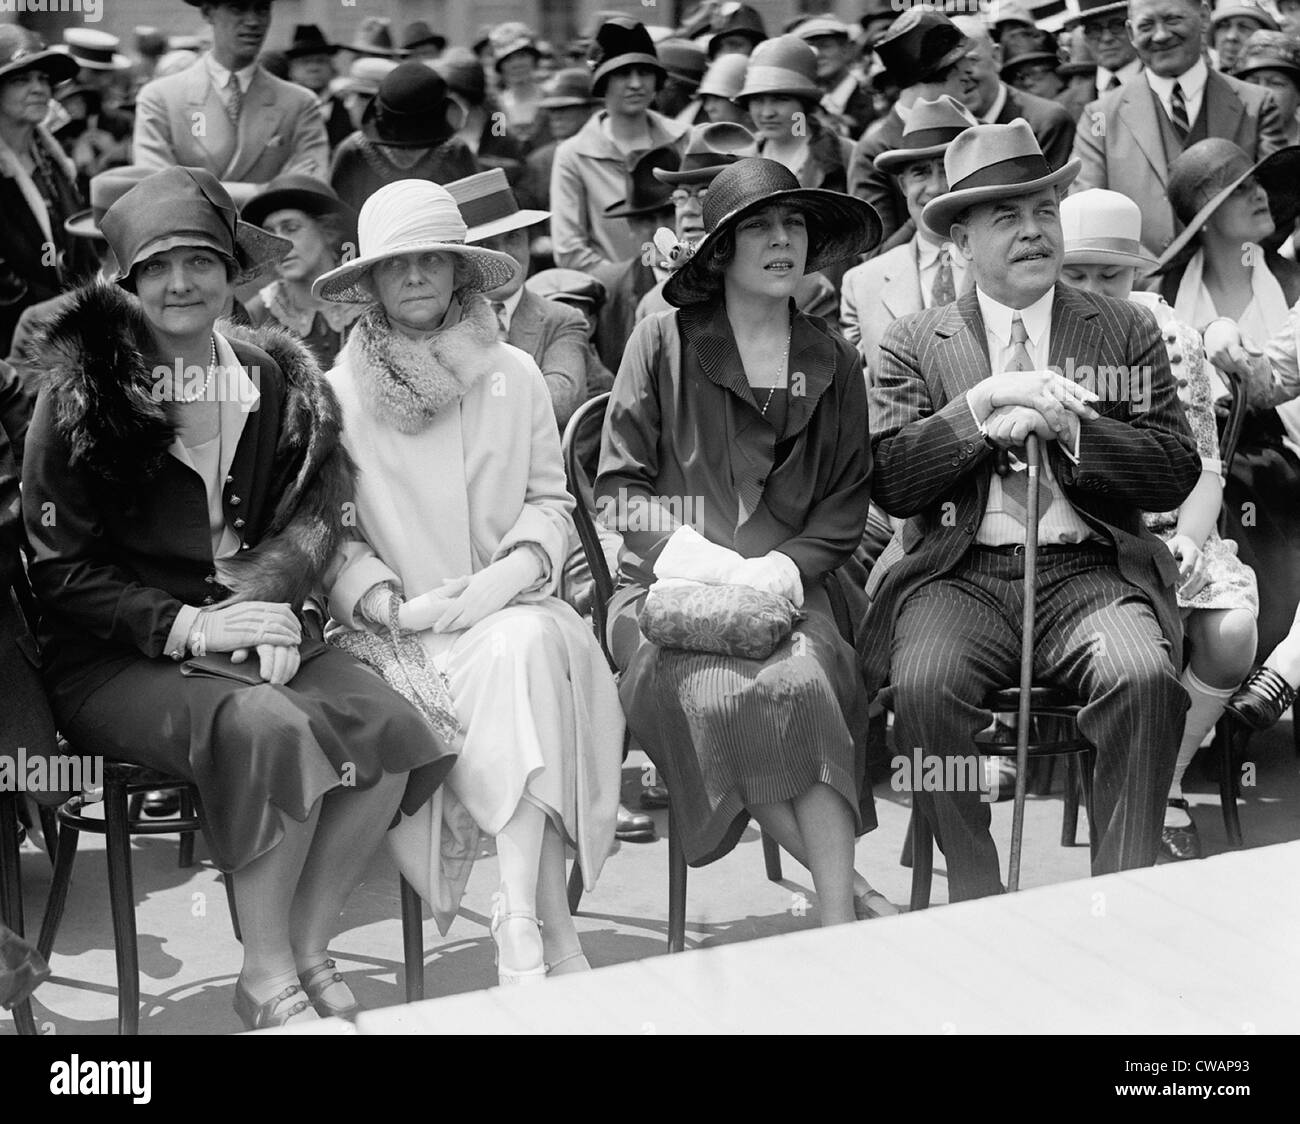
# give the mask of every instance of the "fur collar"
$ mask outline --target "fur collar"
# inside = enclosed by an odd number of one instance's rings
[[[372,417],[408,435],[424,431],[443,408],[461,399],[471,386],[492,369],[499,337],[498,323],[486,301],[476,294],[459,307],[450,309],[442,327],[432,339],[417,343],[391,328],[383,306],[373,305],[355,324],[347,342],[345,362],[353,372],[362,406]]]
[[[137,300],[115,285],[95,281],[72,294],[71,301],[47,322],[23,354],[29,370],[40,371],[53,406],[54,427],[68,443],[72,465],[80,465],[126,503],[161,471],[177,430],[165,406],[153,397],[154,376],[142,353],[147,351],[148,327]],[[256,547],[217,564],[219,579],[237,598],[297,603],[310,591],[338,546],[342,532],[340,514],[353,492],[353,466],[341,444],[342,417],[338,402],[307,347],[282,330],[267,327],[255,330],[221,322],[218,330],[231,341],[241,363],[279,369],[284,381],[284,405],[276,455],[295,467],[293,478],[275,501],[272,517]]]

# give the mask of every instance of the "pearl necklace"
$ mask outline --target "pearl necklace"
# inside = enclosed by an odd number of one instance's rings
[[[205,399],[213,378],[217,364],[217,350],[214,335],[210,339],[210,360],[205,381],[201,389],[191,397],[182,397],[181,401],[186,404],[191,404]]]
[[[784,352],[774,372],[775,380],[769,391],[767,398],[760,412],[760,417],[765,417],[767,411],[770,406],[785,369],[788,358],[791,334],[788,330]]]

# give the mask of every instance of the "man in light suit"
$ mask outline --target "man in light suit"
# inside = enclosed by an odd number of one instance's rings
[[[329,173],[329,146],[325,124],[311,91],[273,76],[256,62],[270,24],[271,0],[185,0],[200,9],[212,27],[213,48],[181,73],[149,82],[138,94],[134,135],[134,162],[157,169],[178,165],[204,168],[219,178],[237,205],[242,206],[271,180],[288,172],[304,173],[326,181]]]
[[[919,220],[925,204],[948,190],[943,159],[949,143],[976,121],[955,99],[945,96],[933,101],[918,101],[913,108],[899,148],[876,157],[876,168],[896,178],[906,202],[908,213],[919,232],[906,243],[847,271],[842,282],[840,319],[843,335],[857,346],[866,364],[869,384],[873,379],[880,338],[892,322],[904,315],[951,302],[964,290],[967,274],[965,259],[951,253],[949,244],[929,231]]]
[[[891,685],[897,745],[929,757],[964,758],[992,717],[984,702],[993,690],[1015,685],[1020,662],[1027,487],[1037,486],[1041,495],[1034,674],[1038,683],[1067,689],[1080,700],[1079,731],[1097,750],[1093,786],[1094,874],[1151,864],[1156,856],[1187,698],[1178,680],[1182,636],[1174,590],[1178,570],[1167,548],[1144,527],[1142,512],[1175,509],[1193,489],[1201,467],[1155,321],[1137,306],[1059,284],[1063,255],[1057,193],[1078,173],[1077,161],[1053,172],[1025,122],[971,127],[951,142],[944,160],[951,190],[925,207],[922,220],[966,258],[977,285],[957,302],[902,318],[884,334],[871,401],[874,498],[888,514],[907,519],[869,574],[870,603],[857,639],[868,689]],[[950,901],[1001,892],[998,855],[988,830],[991,813],[977,790],[914,793],[947,858]],[[1043,444],[1043,477],[1034,482],[1015,453],[1032,431]],[[1087,371],[1116,373],[1092,393]]]
[[[1191,0],[1133,0],[1129,7],[1129,33],[1146,70],[1086,107],[1076,130],[1073,155],[1083,163],[1074,191],[1098,186],[1119,192],[1138,202],[1143,214],[1142,242],[1150,252],[1160,257],[1180,228],[1167,197],[1169,164],[1188,147],[1210,136],[1232,140],[1255,161],[1286,145],[1283,120],[1272,93],[1209,69],[1202,51],[1203,33],[1209,19],[1209,7]]]

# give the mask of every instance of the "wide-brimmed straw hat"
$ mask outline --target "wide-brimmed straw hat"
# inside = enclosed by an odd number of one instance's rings
[[[664,287],[663,296],[671,305],[682,307],[714,298],[718,286],[704,265],[718,241],[748,215],[777,203],[801,210],[809,221],[809,245],[805,273],[815,272],[873,249],[882,237],[882,223],[875,209],[864,201],[839,192],[801,187],[795,175],[781,163],[759,157],[743,159],[722,170],[712,181],[703,205],[703,221],[706,234],[685,264],[670,276]]]
[[[733,100],[742,105],[751,97],[765,94],[798,98],[806,102],[819,103],[824,92],[816,80],[817,54],[813,47],[796,35],[784,35],[758,43],[748,59],[744,84]]]
[[[945,171],[950,190],[927,203],[922,213],[922,220],[937,237],[949,239],[952,222],[965,209],[976,204],[1026,195],[1048,187],[1063,188],[1077,178],[1082,162],[1076,158],[1057,170],[1052,170],[1030,126],[1021,118],[1007,124],[982,124],[969,128],[952,141],[945,155]]]
[[[64,42],[52,49],[68,52],[81,68],[103,71],[123,71],[131,69],[134,65],[130,57],[120,51],[120,38],[109,33],[89,28],[66,28],[63,33]]]
[[[1214,214],[1248,177],[1254,176],[1266,192],[1276,231],[1289,231],[1300,214],[1300,146],[1288,146],[1255,163],[1246,152],[1226,138],[1211,137],[1192,145],[1170,164],[1167,196],[1176,216],[1185,226],[1161,255],[1159,263],[1162,272],[1175,267],[1184,252]]]
[[[355,241],[357,214],[354,208],[342,200],[328,183],[304,173],[287,173],[272,180],[242,208],[241,219],[260,228],[267,218],[278,211],[292,209],[313,217],[332,215],[340,220],[342,241]]]
[[[444,187],[426,180],[406,179],[393,182],[375,190],[362,207],[358,223],[359,256],[320,276],[313,285],[313,296],[338,303],[373,303],[376,299],[367,284],[370,271],[378,262],[411,253],[438,252],[458,256],[469,266],[470,278],[460,291],[478,294],[502,287],[512,281],[520,268],[513,256],[466,244],[467,226],[451,194]]]
[[[709,182],[725,167],[756,154],[754,135],[742,125],[726,121],[693,126],[678,169],[653,168],[653,175],[661,182],[672,185]]]
[[[75,78],[80,67],[68,52],[45,47],[39,38],[18,25],[6,24],[0,26],[0,82],[25,71],[35,69],[45,73],[52,85]]]
[[[1133,267],[1145,274],[1156,268],[1157,260],[1140,242],[1142,216],[1140,206],[1127,196],[1111,190],[1092,188],[1068,196],[1059,206],[1065,265],[1097,264]]]
[[[104,239],[99,223],[109,208],[137,184],[156,172],[156,168],[134,165],[112,167],[91,177],[89,184],[89,208],[76,212],[65,221],[64,228],[68,234],[78,237],[96,239]]]
[[[236,207],[224,187],[211,173],[201,168],[174,166],[149,175],[119,197],[106,211],[98,225],[113,250],[120,270],[113,280],[130,290],[130,274],[135,265],[154,255],[183,246],[201,246],[237,263],[236,284],[252,279],[287,255],[293,244],[238,219]]]
[[[447,191],[452,195],[468,228],[465,238],[467,244],[479,243],[502,234],[532,226],[551,217],[551,212],[543,210],[520,209],[504,170],[500,168],[493,168],[446,184]]]
[[[954,139],[967,129],[977,124],[976,120],[963,105],[948,95],[942,95],[934,100],[918,100],[913,106],[898,148],[881,153],[874,159],[874,166],[883,172],[894,174],[910,163],[943,155]]]

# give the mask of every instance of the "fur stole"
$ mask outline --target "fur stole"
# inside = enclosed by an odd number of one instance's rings
[[[436,335],[426,341],[413,341],[391,327],[382,305],[373,305],[354,325],[340,361],[351,367],[363,406],[370,415],[404,434],[416,434],[427,428],[437,414],[448,405],[461,399],[474,383],[493,369],[500,330],[490,306],[477,294],[465,301],[456,317],[454,304]]]
[[[163,467],[176,431],[165,405],[153,398],[154,375],[142,353],[148,350],[149,328],[136,299],[116,286],[96,281],[76,291],[71,302],[53,317],[26,349],[25,360],[31,370],[39,371],[52,401],[55,428],[68,445],[72,465],[83,467],[110,492],[128,503],[132,493],[145,488]],[[222,321],[217,329],[231,341],[243,364],[278,369],[284,379],[284,406],[276,456],[295,467],[287,489],[275,499],[271,520],[254,548],[216,562],[218,578],[237,600],[264,600],[297,604],[314,589],[343,537],[342,517],[353,494],[354,468],[340,441],[342,418],[338,401],[303,343],[277,328],[247,329]]]

